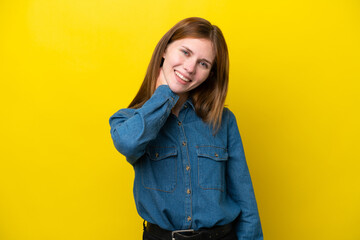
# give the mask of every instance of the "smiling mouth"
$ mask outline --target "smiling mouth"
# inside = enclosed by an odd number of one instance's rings
[[[181,74],[179,72],[175,71],[175,74],[181,79],[186,82],[191,82],[191,80],[185,77]]]

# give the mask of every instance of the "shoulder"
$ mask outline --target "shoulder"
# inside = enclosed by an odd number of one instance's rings
[[[237,120],[235,115],[229,108],[225,107],[224,106],[222,117],[221,128],[227,131],[228,134],[233,134],[233,133],[238,131],[238,125]]]
[[[235,122],[236,124],[236,119],[235,115],[229,108],[225,107],[224,106],[222,117],[222,121],[226,123],[227,124],[232,123],[230,122]]]

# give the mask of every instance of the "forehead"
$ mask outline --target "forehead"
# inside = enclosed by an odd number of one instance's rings
[[[193,54],[199,56],[197,57],[206,58],[210,60],[213,60],[215,56],[214,48],[212,43],[209,39],[199,38],[182,38],[184,39],[180,39],[173,42],[168,45],[168,48],[181,47],[185,47],[192,51]]]

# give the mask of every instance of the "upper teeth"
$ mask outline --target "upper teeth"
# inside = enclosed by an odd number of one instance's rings
[[[183,80],[187,82],[191,81],[190,80],[190,79],[185,78],[184,76],[179,73],[180,72],[175,71],[175,74],[181,78]]]

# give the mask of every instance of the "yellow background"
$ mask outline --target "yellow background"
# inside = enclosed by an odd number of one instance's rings
[[[133,169],[113,147],[109,131],[108,118],[119,109],[127,106],[139,88],[154,47],[163,34],[178,21],[186,17],[195,16],[206,18],[222,29],[228,44],[230,55],[230,88],[226,103],[236,116],[243,140],[247,159],[253,181],[265,238],[269,240],[325,239],[330,240],[360,240],[360,165],[359,161],[360,47],[360,3],[356,0],[251,1],[187,0],[180,1],[70,0],[0,0],[0,112],[0,240],[83,240],[141,239],[142,223],[136,212],[132,194]]]

